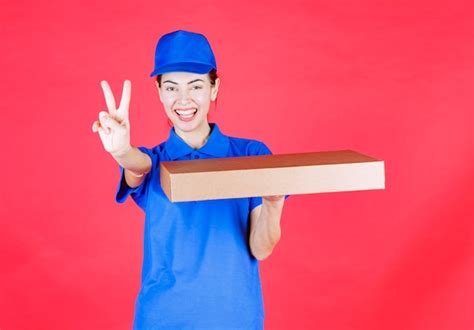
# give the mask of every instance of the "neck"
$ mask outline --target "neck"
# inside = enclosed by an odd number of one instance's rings
[[[175,126],[175,131],[177,135],[183,139],[186,143],[194,149],[198,149],[205,145],[210,134],[211,130],[209,123],[207,122],[190,132],[185,132],[180,130],[176,130]]]

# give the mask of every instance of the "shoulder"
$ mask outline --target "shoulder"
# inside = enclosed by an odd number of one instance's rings
[[[238,137],[229,136],[229,141],[231,148],[238,156],[244,156],[259,155],[272,154],[271,150],[268,147],[264,142],[258,140]]]

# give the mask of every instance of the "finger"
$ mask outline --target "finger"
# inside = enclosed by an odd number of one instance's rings
[[[99,121],[94,121],[93,125],[92,126],[92,131],[94,132],[98,132],[98,127],[99,129],[100,125]]]
[[[105,128],[99,127],[98,132],[102,140],[103,139],[105,138],[105,135],[108,135],[107,130],[103,129]]]
[[[106,134],[108,134],[110,131],[110,122],[109,120],[110,116],[107,112],[103,111],[102,110],[99,114],[99,120],[101,128],[103,129]]]
[[[116,120],[110,116],[109,116],[105,118],[104,117],[105,125],[105,126],[115,131],[121,128],[121,124]]]
[[[102,82],[101,80],[101,87],[102,87],[107,106],[110,113],[114,113],[116,110],[116,105],[114,97],[110,87],[107,81],[103,80]]]
[[[122,95],[120,103],[119,110],[124,117],[125,120],[125,116],[128,116],[128,112],[131,96],[131,84],[130,80],[124,80]]]
[[[106,128],[102,127],[99,121],[95,121],[92,127],[92,131],[95,133],[99,132],[105,134],[109,134],[110,132],[110,128]]]
[[[108,134],[112,131],[116,131],[126,126],[125,122],[120,122],[116,119],[111,116],[111,115],[104,111],[99,112],[100,123],[101,125]]]

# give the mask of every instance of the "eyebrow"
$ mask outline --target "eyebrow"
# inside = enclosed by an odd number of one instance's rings
[[[197,79],[193,80],[187,83],[190,84],[191,84],[197,81],[200,81],[205,82],[201,79]],[[174,82],[170,80],[167,80],[163,82],[163,84],[167,82],[177,85],[179,83]]]

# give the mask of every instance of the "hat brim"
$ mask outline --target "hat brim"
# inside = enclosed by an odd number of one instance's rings
[[[194,73],[203,74],[210,72],[214,67],[211,65],[199,63],[191,62],[185,63],[176,63],[156,68],[150,75],[151,77],[165,73],[172,72],[190,72]]]

